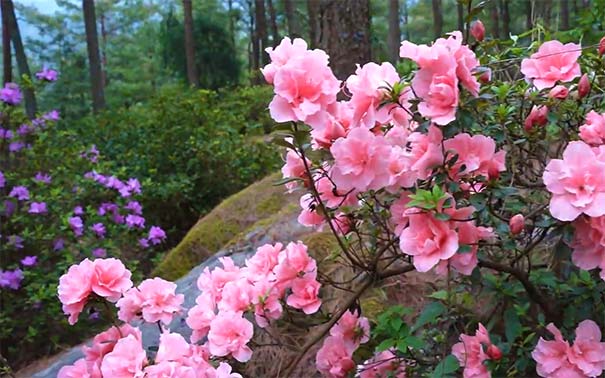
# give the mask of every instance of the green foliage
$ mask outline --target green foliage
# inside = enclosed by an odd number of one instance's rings
[[[167,87],[146,103],[114,110],[95,117],[89,117],[77,122],[63,125],[62,131],[70,135],[71,139],[99,146],[105,159],[121,167],[127,175],[139,177],[145,188],[141,201],[150,222],[157,223],[169,232],[170,240],[178,241],[200,216],[210,210],[223,199],[276,169],[280,162],[279,154],[265,142],[264,131],[270,128],[272,123],[265,109],[271,95],[268,87],[234,88],[217,92],[204,90],[196,91],[184,91],[179,87]],[[64,138],[51,143],[63,143]]]

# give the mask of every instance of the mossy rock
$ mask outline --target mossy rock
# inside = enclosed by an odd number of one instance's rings
[[[200,219],[177,246],[169,252],[163,260],[152,273],[152,276],[158,276],[170,280],[174,280],[184,275],[197,265],[220,250],[231,240],[258,222],[268,218],[278,213],[285,207],[297,202],[297,196],[285,193],[285,187],[272,185],[281,178],[279,173],[275,173],[250,186],[225,200],[204,217]]]

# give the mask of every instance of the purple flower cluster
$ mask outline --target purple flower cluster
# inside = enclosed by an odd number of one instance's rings
[[[107,188],[116,190],[123,198],[127,198],[135,194],[141,194],[141,185],[138,179],[134,178],[129,178],[126,183],[122,181],[115,176],[107,176],[100,174],[95,171],[85,173],[84,177],[95,181]]]
[[[24,186],[16,186],[14,187],[13,187],[9,194],[10,197],[13,197],[20,201],[21,201],[29,200],[29,193],[28,189]]]
[[[29,211],[27,211],[31,214],[46,214],[47,212],[47,206],[45,202],[32,202],[30,205]]]
[[[35,181],[40,183],[49,184],[51,183],[52,179],[52,178],[49,174],[42,172],[37,172],[37,173],[34,178]]]
[[[35,75],[38,80],[42,80],[45,81],[52,82],[56,81],[58,77],[58,72],[55,70],[48,68],[45,65],[42,70],[36,73]]]
[[[18,105],[22,100],[22,94],[17,84],[8,82],[0,91],[0,101],[13,106]]]
[[[9,288],[13,290],[17,290],[20,288],[21,282],[23,279],[23,271],[19,269],[13,270],[5,270],[7,271],[0,270],[0,288]]]
[[[83,234],[84,228],[83,219],[78,216],[73,216],[75,217],[70,217],[68,221],[70,227],[74,233],[76,237],[82,236]]]

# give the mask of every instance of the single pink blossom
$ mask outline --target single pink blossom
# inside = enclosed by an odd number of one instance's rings
[[[586,116],[586,120],[584,124],[580,128],[580,138],[585,142],[591,145],[596,146],[601,145],[605,143],[605,113],[601,114],[593,110],[591,110]]]
[[[397,378],[406,378],[406,368],[405,363],[390,350],[386,350],[375,354],[371,359],[364,362],[364,363],[359,369],[359,378],[384,378],[388,377]]]
[[[563,44],[555,39],[542,44],[536,53],[532,54],[530,58],[523,59],[521,63],[521,71],[525,76],[526,80],[533,83],[538,90],[553,87],[557,81],[568,82],[573,80],[581,75],[580,67],[577,61],[581,53],[581,46],[577,44],[571,43]]]
[[[101,364],[101,370],[103,377],[122,378],[144,378],[144,373],[143,369],[147,362],[146,354],[142,346],[141,340],[132,335],[128,335],[117,342],[113,350],[104,357]]]
[[[124,292],[125,292],[132,287],[131,273],[120,260],[113,258],[106,259],[97,259],[93,261],[94,269],[92,280],[92,291],[96,294],[106,299],[111,302],[117,302]]]
[[[251,340],[253,333],[253,325],[249,321],[242,317],[241,313],[237,313],[228,311],[230,312],[221,312],[212,320],[208,334],[208,343],[210,352],[214,355],[220,357],[231,355],[239,362],[246,362],[252,357],[252,351],[246,344]]]
[[[349,372],[355,368],[355,363],[352,357],[354,350],[347,346],[342,337],[334,336],[328,336],[324,341],[323,345],[318,351],[316,355],[316,364],[317,370],[321,372],[325,377],[334,378],[345,378]]]
[[[321,301],[318,295],[321,284],[314,279],[302,278],[297,278],[292,281],[292,294],[289,295],[287,299],[287,304],[293,308],[300,309],[306,314],[312,314],[318,311],[321,305]]]
[[[84,259],[80,264],[71,266],[65,274],[60,277],[58,289],[58,293],[59,299],[62,304],[62,308],[64,313],[69,316],[68,322],[72,325],[77,322],[79,314],[81,313],[92,290],[92,281],[95,268],[93,262],[88,259]]]

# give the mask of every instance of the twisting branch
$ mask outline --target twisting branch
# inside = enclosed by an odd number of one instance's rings
[[[561,318],[561,313],[556,308],[556,303],[549,298],[544,292],[534,285],[531,282],[527,273],[511,266],[499,264],[491,261],[480,260],[478,264],[479,266],[510,274],[516,278],[522,284],[530,299],[541,307],[544,312],[546,320],[550,322],[558,323]]]

